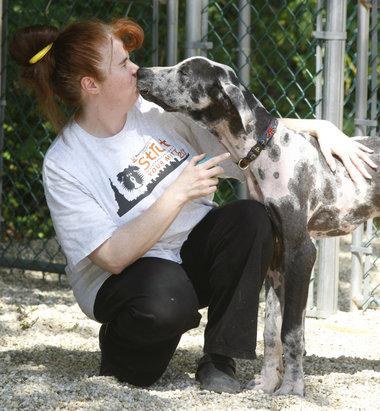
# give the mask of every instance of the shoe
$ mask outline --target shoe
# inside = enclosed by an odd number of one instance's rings
[[[235,361],[229,357],[217,354],[205,354],[199,362],[195,377],[200,384],[200,389],[221,393],[225,392],[233,394],[241,391],[241,386],[236,377],[236,368]]]

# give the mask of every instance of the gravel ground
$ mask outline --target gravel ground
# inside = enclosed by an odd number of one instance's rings
[[[69,287],[65,283],[58,285],[54,275],[48,275],[44,281],[40,273],[23,273],[0,270],[0,410],[76,410],[80,409],[103,410],[120,410],[124,409],[143,410],[194,410],[291,409],[380,409],[380,310],[357,311],[352,313],[341,311],[325,320],[306,319],[306,341],[305,374],[306,392],[305,399],[293,396],[275,397],[260,392],[245,390],[237,395],[217,394],[201,391],[194,377],[196,362],[202,354],[203,332],[207,315],[206,310],[202,310],[203,319],[200,327],[185,334],[166,372],[158,382],[148,389],[141,389],[119,383],[112,377],[97,377],[100,358],[97,335],[99,324],[86,318],[76,304]],[[259,330],[258,359],[254,361],[238,360],[238,377],[244,384],[259,373],[263,349],[262,334],[263,322],[260,318]],[[347,307],[347,280],[349,264],[346,241],[341,258],[340,309]]]

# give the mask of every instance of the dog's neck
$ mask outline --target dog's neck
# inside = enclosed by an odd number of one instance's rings
[[[242,158],[244,158],[251,149],[258,141],[258,136],[263,136],[267,129],[272,117],[268,117],[268,122],[259,125],[255,122],[251,122],[249,126],[251,131],[247,134],[243,129],[236,133],[231,131],[228,121],[224,120],[212,125],[209,129],[231,153],[236,161],[238,161]],[[275,132],[267,146],[268,150],[274,143],[274,140],[279,138],[277,137]]]
[[[212,126],[211,132],[218,137],[220,141],[227,149],[231,154],[236,162],[238,162],[240,158],[244,157],[248,151],[249,151],[253,144],[254,139],[251,137],[254,133],[247,134],[242,130],[238,135],[232,134],[227,121],[223,120],[217,124]]]

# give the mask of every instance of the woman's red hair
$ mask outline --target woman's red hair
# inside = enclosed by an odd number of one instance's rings
[[[65,124],[65,119],[59,104],[61,102],[74,109],[80,109],[82,104],[80,83],[81,77],[90,76],[99,81],[104,80],[104,74],[102,70],[103,55],[102,51],[112,37],[119,38],[124,44],[125,49],[130,52],[141,47],[144,39],[144,33],[141,27],[135,22],[125,17],[106,23],[97,20],[73,22],[60,33],[55,27],[42,25],[25,27],[17,30],[10,45],[9,51],[14,60],[22,67],[21,77],[36,95],[41,109],[57,132]],[[41,60],[34,64],[29,63],[30,58],[52,41],[53,47]]]

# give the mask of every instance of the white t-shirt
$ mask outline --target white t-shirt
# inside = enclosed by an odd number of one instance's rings
[[[198,146],[198,153],[187,141],[196,141],[200,134],[206,131],[193,124],[189,126],[180,116],[165,112],[158,106],[145,100],[140,97],[133,108],[129,111],[126,123],[121,131],[115,135],[107,138],[98,138],[89,134],[74,121],[69,122],[52,143],[44,158],[43,175],[45,194],[58,240],[67,258],[66,272],[75,297],[82,311],[89,317],[94,319],[93,309],[96,295],[103,282],[111,275],[90,261],[88,255],[111,236],[114,231],[140,214],[155,202],[182,171],[192,157],[200,152],[202,148]],[[212,202],[210,197],[202,197],[186,204],[168,229],[159,240],[144,256],[156,256],[181,263],[180,249],[191,230],[216,204]],[[209,154],[213,155],[226,151],[221,147]],[[196,131],[197,137],[194,137],[194,126]]]

